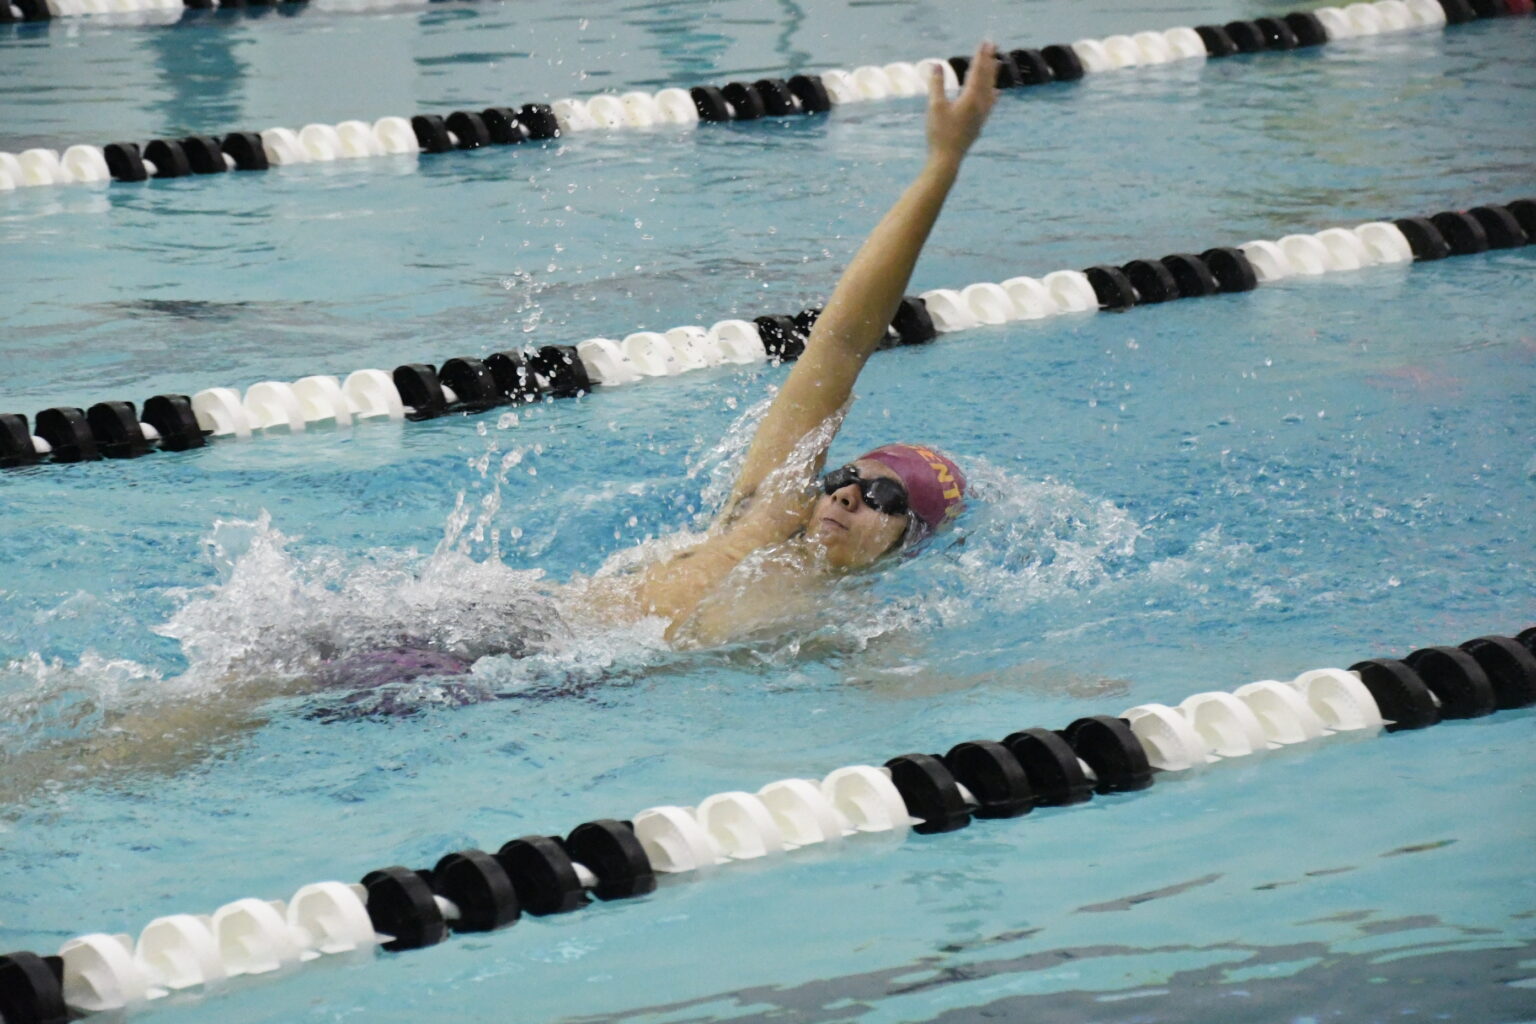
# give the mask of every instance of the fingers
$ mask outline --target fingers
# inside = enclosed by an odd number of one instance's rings
[[[990,41],[984,40],[979,43],[971,62],[965,85],[965,93],[979,100],[984,99],[989,103],[997,95],[996,78],[997,46]]]
[[[942,107],[945,102],[945,80],[944,69],[940,66],[935,65],[931,70],[929,81],[928,93],[930,110]]]

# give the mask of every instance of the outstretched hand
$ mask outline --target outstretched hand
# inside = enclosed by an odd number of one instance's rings
[[[958,160],[963,157],[979,135],[998,96],[996,81],[996,45],[990,42],[981,42],[973,56],[964,86],[954,101],[946,96],[943,68],[934,68],[929,86],[927,133],[930,155],[945,156]]]

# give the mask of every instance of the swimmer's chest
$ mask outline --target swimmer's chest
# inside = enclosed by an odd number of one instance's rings
[[[691,645],[710,646],[807,623],[825,611],[819,598],[824,592],[815,575],[807,573],[802,567],[768,558],[749,560],[739,565],[704,595],[691,615],[679,624],[678,639]]]

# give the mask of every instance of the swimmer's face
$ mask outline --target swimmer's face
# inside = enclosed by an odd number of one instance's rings
[[[909,514],[892,514],[876,510],[867,503],[857,481],[851,481],[831,492],[819,495],[813,505],[804,535],[808,540],[822,547],[830,564],[837,569],[854,569],[870,565],[894,548],[905,534],[909,521]],[[882,463],[872,460],[861,460],[848,464],[856,469],[859,480],[889,479],[900,482],[900,477]]]

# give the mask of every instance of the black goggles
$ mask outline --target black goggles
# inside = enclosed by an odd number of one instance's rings
[[[903,516],[909,512],[908,495],[906,489],[899,481],[884,477],[865,479],[860,476],[857,467],[850,464],[825,474],[820,481],[823,493],[830,495],[851,484],[857,486],[863,503],[875,511],[892,516]]]

